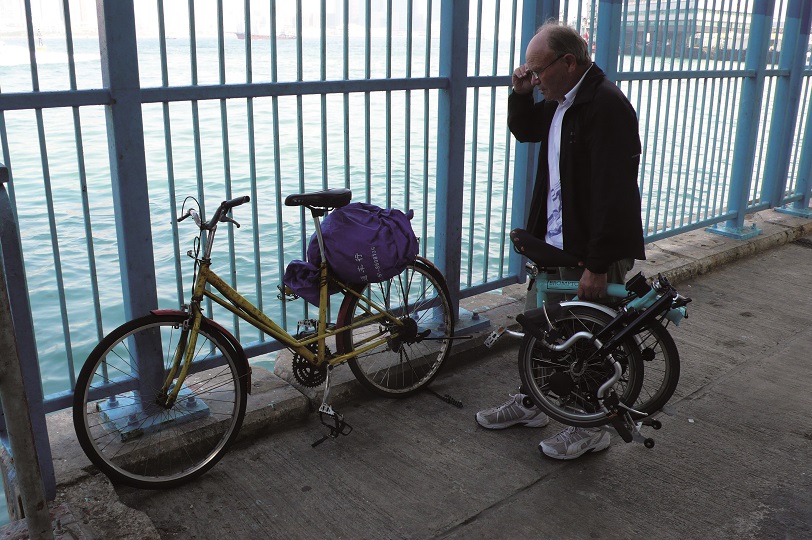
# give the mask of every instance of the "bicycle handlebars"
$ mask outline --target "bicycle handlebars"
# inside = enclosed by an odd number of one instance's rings
[[[176,219],[178,223],[191,216],[200,229],[211,230],[216,228],[218,222],[228,222],[240,227],[239,223],[226,215],[233,208],[246,203],[250,201],[250,197],[246,195],[222,202],[214,213],[214,217],[208,222],[203,220],[195,209],[189,209],[181,216]]]

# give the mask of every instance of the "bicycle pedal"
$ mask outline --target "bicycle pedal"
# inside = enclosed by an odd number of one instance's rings
[[[484,342],[484,345],[488,348],[492,348],[495,344],[498,339],[505,333],[507,327],[501,326],[491,332]]]

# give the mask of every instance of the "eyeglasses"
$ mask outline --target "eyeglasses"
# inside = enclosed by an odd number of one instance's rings
[[[539,71],[529,70],[529,72],[531,75],[531,79],[534,78],[539,80],[542,73],[559,60],[563,58],[566,54],[562,54],[552,61]]]

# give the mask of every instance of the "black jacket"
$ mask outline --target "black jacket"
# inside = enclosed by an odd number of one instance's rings
[[[606,79],[604,72],[593,64],[580,86],[573,103],[564,115],[561,134],[560,170],[561,176],[564,250],[578,256],[590,271],[605,274],[610,263],[625,258],[645,259],[644,243],[641,216],[641,201],[637,181],[641,150],[636,113],[630,102],[615,84]],[[527,228],[535,237],[544,238],[547,224],[547,196],[549,177],[548,158],[548,138],[549,130],[558,102],[534,102],[533,94],[523,95],[511,91],[508,106],[508,126],[519,142],[540,142],[538,167]]]

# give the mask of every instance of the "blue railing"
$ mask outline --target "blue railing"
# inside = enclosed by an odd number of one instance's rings
[[[639,180],[648,242],[704,226],[740,238],[758,232],[745,224],[747,214],[770,206],[809,217],[812,126],[809,45],[811,3],[798,0],[663,1],[403,0],[244,1],[240,4],[177,2],[100,1],[97,12],[73,11],[67,1],[56,14],[26,0],[4,6],[0,68],[0,145],[11,174],[8,190],[19,228],[36,344],[30,360],[41,367],[45,412],[69,407],[76,370],[100,337],[125,320],[158,307],[175,307],[188,300],[192,232],[174,223],[186,196],[196,196],[204,211],[219,200],[244,193],[252,196],[251,208],[234,216],[244,225],[219,245],[217,270],[250,299],[290,327],[308,314],[303,302],[279,303],[276,288],[290,259],[303,258],[311,231],[303,213],[281,205],[286,194],[332,186],[351,186],[356,200],[415,210],[414,226],[425,253],[446,273],[454,301],[523,280],[522,261],[510,249],[505,232],[524,223],[535,170],[536,146],[514,143],[505,122],[511,70],[523,60],[525,46],[541,22],[553,16],[574,25],[586,37],[596,61],[627,94],[639,113],[643,154]],[[231,328],[258,363],[278,345],[214,306],[209,312]]]

